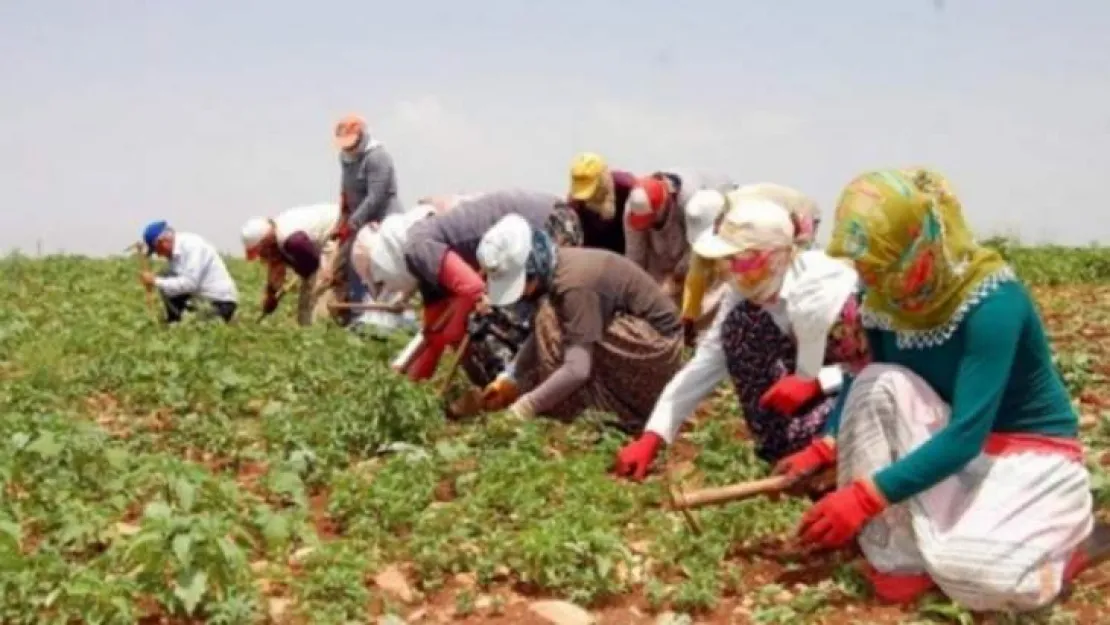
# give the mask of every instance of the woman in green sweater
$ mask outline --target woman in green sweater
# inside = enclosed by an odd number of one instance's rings
[[[803,541],[817,547],[839,548],[856,536],[868,563],[867,572],[879,597],[895,603],[912,600],[934,586],[972,610],[1035,609],[1052,601],[1073,576],[1090,564],[1103,530],[1095,531],[1088,475],[1077,435],[1077,416],[1053,363],[1042,323],[1030,295],[998,253],[976,244],[964,221],[960,205],[943,177],[926,169],[870,172],[855,179],[840,197],[829,254],[853,259],[865,290],[861,318],[871,344],[873,363],[848,382],[827,422],[827,436],[795,455],[789,467],[799,477],[836,462],[840,488],[819,501],[804,515],[799,530]]]

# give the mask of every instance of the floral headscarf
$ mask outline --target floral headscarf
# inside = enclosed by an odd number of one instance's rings
[[[945,177],[927,169],[871,171],[852,180],[838,201],[834,230],[828,254],[853,259],[865,288],[862,319],[865,326],[897,332],[900,347],[927,347],[941,344],[951,337],[968,311],[1002,282],[1015,279],[1013,271],[996,251],[978,245],[964,220],[961,206]]]

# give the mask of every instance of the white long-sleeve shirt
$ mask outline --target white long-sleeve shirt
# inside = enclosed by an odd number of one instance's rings
[[[210,301],[238,302],[238,293],[236,284],[230,275],[224,262],[215,248],[200,236],[185,232],[175,232],[174,246],[169,261],[170,276],[156,278],[155,285],[166,297],[174,297],[187,294],[198,296]]]
[[[777,304],[764,308],[782,331],[795,336],[798,346],[797,374],[816,378],[825,394],[830,394],[838,390],[843,382],[843,369],[838,365],[822,366],[828,334],[848,297],[855,289],[857,277],[853,270],[817,250],[802,253],[791,266],[785,279]],[[699,339],[694,356],[669,382],[658,399],[644,431],[655,432],[670,445],[685,421],[720,382],[728,377],[727,357],[721,334],[724,321],[743,298],[733,289],[729,289],[723,299],[711,325]]]

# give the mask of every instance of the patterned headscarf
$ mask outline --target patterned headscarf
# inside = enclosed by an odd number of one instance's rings
[[[978,245],[964,220],[962,209],[946,178],[936,172],[925,169],[871,171],[852,180],[838,201],[834,230],[828,254],[853,259],[865,287],[862,320],[865,326],[895,331],[901,347],[922,347],[938,345],[949,339],[969,310],[1002,282],[1015,279],[1014,273],[996,251]]]
[[[526,262],[525,271],[527,277],[537,279],[540,283],[542,290],[546,291],[550,288],[557,261],[557,247],[551,237],[546,232],[534,228],[532,236],[532,250]]]

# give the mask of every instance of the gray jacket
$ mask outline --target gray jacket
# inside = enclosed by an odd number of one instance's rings
[[[340,157],[342,173],[342,192],[346,200],[349,212],[348,225],[355,231],[370,222],[379,222],[389,214],[401,212],[403,208],[399,199],[393,159],[388,152],[378,141],[370,139],[368,135],[362,138],[358,154],[352,157],[344,154]]]

